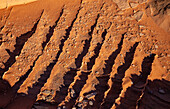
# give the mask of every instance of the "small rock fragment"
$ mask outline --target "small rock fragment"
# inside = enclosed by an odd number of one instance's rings
[[[44,101],[46,99],[44,95],[41,96]]]
[[[79,101],[80,103],[83,99],[83,97],[80,96]]]
[[[19,58],[17,57],[19,56],[15,56],[15,59]]]
[[[92,93],[91,93],[87,95],[86,96],[87,99],[91,98],[91,97],[96,95],[98,93],[96,92]]]
[[[93,105],[93,101],[89,101],[89,105],[93,106],[91,105]]]
[[[66,109],[66,106],[63,106],[62,109]]]
[[[155,48],[158,48],[158,45],[155,45]]]
[[[71,97],[74,98],[76,97],[76,93],[75,93],[74,89],[71,89]]]
[[[165,94],[165,91],[162,89],[157,90],[160,92],[158,93]]]

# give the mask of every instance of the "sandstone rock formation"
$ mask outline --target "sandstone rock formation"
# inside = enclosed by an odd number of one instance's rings
[[[170,31],[170,0],[111,0],[74,0],[74,2],[70,0],[39,0],[27,4],[8,7],[0,10],[0,108],[11,109],[80,109],[150,109],[166,109],[170,108],[170,69],[169,61],[170,59],[169,43]]]

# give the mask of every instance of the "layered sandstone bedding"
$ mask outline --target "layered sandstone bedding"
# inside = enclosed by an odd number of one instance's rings
[[[7,109],[83,109],[152,109],[166,109],[170,108],[170,62],[169,40],[170,34],[170,0],[92,0],[39,0],[27,4],[19,5],[13,6],[0,9],[0,93],[0,107]]]

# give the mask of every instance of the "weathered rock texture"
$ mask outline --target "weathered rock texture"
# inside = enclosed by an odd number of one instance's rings
[[[74,2],[70,0],[38,0],[38,1],[22,5],[14,6],[0,10],[0,107],[10,109],[41,109],[46,108],[53,109],[69,109],[73,108],[97,109],[150,109],[166,109],[170,108],[170,64],[169,66],[170,56],[169,46],[170,42],[170,4],[169,0],[107,0],[74,0]]]

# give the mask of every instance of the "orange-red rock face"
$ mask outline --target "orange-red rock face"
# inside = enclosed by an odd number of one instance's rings
[[[169,45],[170,42],[169,37],[170,30],[169,29],[169,8],[170,2],[167,0],[160,0],[156,1],[152,0],[102,0],[74,0],[74,2],[67,0],[40,0],[28,4],[15,6],[0,10],[0,98],[0,107],[11,109],[23,109],[60,108],[64,109],[79,108],[102,109],[106,108],[121,109],[149,108],[160,109],[170,108],[170,97],[169,92],[170,80],[169,71],[170,67],[169,62],[170,58]]]

